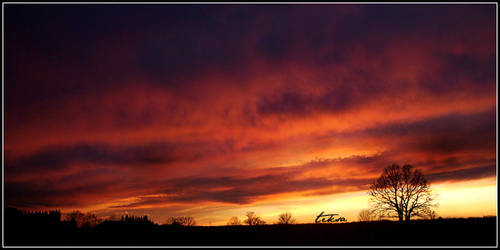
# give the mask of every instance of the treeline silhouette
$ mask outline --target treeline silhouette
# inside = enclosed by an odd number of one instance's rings
[[[13,221],[17,223],[24,224],[29,223],[42,225],[47,225],[56,224],[60,223],[61,219],[61,212],[57,210],[51,211],[32,211],[24,209],[6,208],[6,214],[10,215],[6,218]]]
[[[405,223],[399,223],[395,221],[378,221],[341,223],[295,224],[291,223],[291,216],[282,216],[281,220],[288,223],[278,223],[271,225],[256,224],[251,226],[243,226],[239,223],[230,223],[226,226],[181,226],[177,223],[159,225],[153,222],[146,216],[123,216],[118,219],[101,221],[99,224],[83,223],[79,225],[76,221],[58,211],[30,211],[11,208],[5,208],[5,246],[12,246],[170,246],[183,245],[194,246],[209,245],[216,246],[262,246],[266,245],[339,246],[462,246],[496,246],[496,217],[443,219],[427,220],[416,220]]]

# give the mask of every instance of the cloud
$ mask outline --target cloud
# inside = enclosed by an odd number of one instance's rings
[[[451,114],[443,116],[426,119],[411,123],[394,123],[383,126],[375,127],[362,132],[362,134],[378,138],[385,138],[389,140],[398,138],[399,144],[409,150],[421,152],[448,153],[475,150],[492,150],[495,146],[495,136],[496,132],[495,123],[495,109],[490,109],[486,111],[472,114]]]
[[[173,146],[166,143],[158,143],[147,145],[138,145],[127,147],[114,147],[104,144],[81,144],[69,146],[62,146],[47,148],[33,155],[21,157],[17,159],[8,159],[5,170],[8,175],[13,175],[25,173],[44,173],[63,170],[71,167],[71,164],[80,163],[90,163],[108,165],[127,165],[131,166],[135,165],[148,166],[159,164],[168,164],[178,160],[172,153]]]
[[[186,203],[207,201],[240,204],[249,204],[270,195],[298,192],[308,192],[317,195],[349,191],[365,188],[373,178],[379,175],[382,168],[392,163],[410,163],[424,170],[433,182],[468,180],[492,175],[491,171],[480,166],[493,163],[490,155],[485,154],[483,159],[467,155],[472,150],[491,150],[494,140],[493,110],[469,115],[456,114],[408,123],[394,123],[358,131],[334,134],[332,138],[372,138],[384,141],[392,141],[388,151],[371,155],[354,155],[347,157],[314,159],[301,164],[252,169],[236,169],[229,165],[204,169],[210,165],[206,160],[217,157],[232,157],[239,154],[253,154],[280,149],[284,142],[249,141],[246,145],[234,140],[200,142],[191,144],[155,143],[140,145],[121,146],[106,144],[80,144],[47,148],[32,155],[11,159],[7,156],[6,167],[6,197],[19,203],[46,205],[66,205],[87,204],[87,200],[78,201],[72,197],[89,196],[104,196],[103,191],[110,187],[117,188],[107,192],[106,198],[119,193],[121,198],[127,198],[131,193],[162,194],[166,197],[146,198],[123,207],[129,207],[180,202]],[[178,168],[190,162],[202,165],[197,169],[193,168],[179,169],[180,173],[192,173],[188,177],[178,178],[168,175],[162,177],[157,173],[169,173],[175,163]],[[23,178],[23,175],[44,174],[44,179]],[[424,156],[436,154],[451,155],[446,158],[436,159]],[[82,164],[94,164],[85,169]],[[210,173],[210,177],[196,174]]]
[[[495,33],[495,5],[177,5],[51,6],[8,5],[5,12],[5,167],[6,195],[8,203],[30,206],[73,206],[101,204],[120,198],[144,197],[124,207],[178,203],[221,202],[231,204],[247,204],[264,199],[277,199],[287,193],[318,195],[363,189],[388,163],[409,163],[421,168],[436,182],[465,180],[492,175],[491,168],[496,156]]]
[[[169,181],[168,187],[161,192],[164,196],[156,197],[143,197],[140,201],[117,207],[137,207],[145,205],[165,204],[175,202],[195,203],[202,201],[208,201],[238,204],[246,204],[256,202],[268,195],[298,192],[314,190],[334,186],[339,187],[338,193],[347,187],[356,186],[361,183],[366,183],[368,180],[348,179],[337,179],[315,178],[296,180],[291,179],[286,173],[281,175],[266,175],[248,178],[223,177],[209,178],[190,178],[173,180]]]
[[[255,202],[267,195],[309,191],[326,188],[337,187],[336,192],[360,187],[359,185],[367,183],[367,179],[356,179],[340,177],[326,173],[325,177],[300,178],[303,173],[316,170],[325,172],[329,168],[333,166],[343,166],[344,169],[362,166],[368,172],[367,163],[378,162],[381,156],[355,156],[346,158],[332,159],[322,159],[291,167],[275,167],[247,172],[240,172],[239,175],[227,176],[219,174],[213,177],[191,176],[179,178],[150,178],[157,172],[147,173],[148,179],[143,179],[141,175],[133,176],[115,168],[79,169],[79,172],[63,175],[58,177],[46,175],[42,178],[31,179],[23,181],[6,181],[6,200],[13,204],[25,204],[31,206],[67,206],[84,205],[97,199],[108,200],[118,195],[122,198],[126,198],[133,194],[140,194],[146,192],[145,194],[163,194],[163,197],[146,197],[137,202],[120,206],[127,207],[135,207],[145,205],[173,203],[179,202],[188,203],[194,203],[202,201],[209,201],[239,204],[246,204]]]
[[[457,171],[449,171],[437,173],[432,174],[427,177],[431,182],[456,181],[462,181],[478,179],[483,178],[496,176],[496,165],[489,165],[487,166],[481,166],[472,168],[456,170]]]

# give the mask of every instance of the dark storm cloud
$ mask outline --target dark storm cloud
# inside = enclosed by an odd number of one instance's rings
[[[492,109],[482,112],[464,115],[460,114],[453,114],[432,118],[411,123],[398,123],[372,128],[361,133],[378,138],[402,138],[405,145],[409,150],[415,150],[419,152],[426,152],[447,153],[458,152],[468,150],[495,149],[496,127],[495,118],[496,109]],[[404,140],[404,138],[409,138],[409,140]]]
[[[346,164],[352,167],[362,167],[365,174],[372,171],[382,162],[390,162],[387,158],[386,154],[371,156],[355,156],[343,158],[315,160],[301,165],[286,167],[274,167],[267,169],[262,169],[261,172],[268,172],[271,174],[261,175],[254,177],[231,176],[211,177],[191,177],[187,178],[173,179],[166,182],[168,184],[157,184],[160,186],[167,186],[157,192],[166,196],[160,197],[145,197],[138,201],[121,207],[135,207],[143,205],[150,205],[171,202],[183,202],[212,201],[241,204],[245,204],[257,201],[262,196],[293,192],[298,192],[320,190],[326,188],[336,188],[333,190],[327,191],[323,191],[322,194],[330,194],[336,192],[342,192],[346,190],[361,189],[370,183],[373,180],[365,178],[333,178],[315,177],[303,179],[296,179],[296,176],[315,169],[318,170],[331,166],[346,166],[342,164]]]
[[[33,178],[28,180],[5,180],[5,199],[7,203],[19,206],[44,206],[49,207],[82,206],[103,202],[118,198],[124,198],[130,196],[142,194],[153,187],[158,186],[160,183],[153,181],[145,182],[140,175],[134,174],[130,175],[125,171],[109,168],[102,167],[98,168],[80,169],[73,173],[55,176],[44,173],[39,173],[37,178]]]
[[[241,204],[245,204],[257,201],[262,196],[275,194],[313,190],[335,186],[339,187],[341,191],[344,187],[357,187],[361,184],[365,184],[369,181],[365,179],[339,179],[311,178],[299,180],[293,180],[285,174],[283,175],[267,175],[249,178],[227,177],[203,178],[192,178],[173,180],[169,181],[169,188],[162,190],[164,197],[143,197],[140,201],[120,207],[135,207],[143,205],[149,205],[170,202],[183,202],[212,201]],[[218,187],[223,190],[217,190]]]
[[[319,159],[313,160],[303,164],[295,166],[279,167],[274,167],[266,169],[272,173],[278,173],[292,175],[298,175],[307,171],[316,170],[326,169],[333,166],[339,166],[353,168],[355,169],[360,168],[363,170],[363,175],[377,171],[392,162],[392,157],[394,157],[394,154],[390,152],[385,152],[378,154],[369,156],[363,155],[354,155],[349,157],[326,159]]]
[[[496,165],[489,165],[487,166],[482,166],[471,168],[457,170],[437,173],[432,174],[427,177],[431,182],[456,181],[461,181],[478,179],[487,177],[491,177],[496,176]]]
[[[80,169],[75,173],[58,177],[52,177],[43,172],[39,178],[22,181],[5,181],[6,199],[9,203],[19,205],[24,203],[28,206],[65,206],[84,205],[101,196],[101,191],[110,195],[117,193],[129,193],[146,192],[152,194],[165,194],[165,197],[144,197],[138,202],[124,206],[131,207],[169,202],[183,202],[214,201],[239,204],[246,204],[256,201],[262,196],[292,192],[313,191],[318,189],[335,187],[337,192],[348,189],[360,188],[369,183],[369,179],[361,178],[325,178],[321,177],[301,179],[295,179],[301,174],[314,169],[319,170],[333,165],[352,164],[356,167],[363,166],[365,172],[372,171],[370,166],[375,166],[380,162],[385,162],[386,155],[378,155],[376,156],[356,156],[343,158],[315,160],[304,164],[291,167],[274,167],[251,172],[254,177],[245,177],[244,171],[240,175],[230,176],[206,177],[194,176],[172,179],[150,181],[128,175],[122,171],[112,168]],[[40,171],[49,171],[49,168],[40,168]],[[87,199],[77,199],[83,196],[92,197]],[[266,172],[270,173],[258,175]]]
[[[100,176],[98,173],[92,173],[92,175],[84,174],[79,174],[71,181],[48,179],[42,177],[37,180],[28,182],[24,181],[5,181],[5,201],[9,204],[16,206],[29,207],[38,207],[40,206],[51,207],[74,206],[89,203],[83,197],[91,195],[97,199],[101,199],[97,196],[102,196],[103,192],[108,192],[112,189],[120,185],[119,180],[100,182],[87,183],[83,182],[84,178]]]
[[[438,160],[434,160],[418,161],[411,164],[417,167],[423,167],[437,171],[442,171],[448,169],[457,168],[455,169],[463,168],[467,168],[471,166],[479,166],[491,164],[496,164],[496,158],[480,158],[482,157],[470,159],[462,157],[452,156],[451,157],[447,157],[443,159]]]
[[[335,82],[325,84],[330,86],[320,94],[305,93],[300,90],[290,89],[279,89],[275,91],[269,96],[262,96],[257,102],[257,114],[265,116],[274,115],[305,116],[309,116],[319,112],[325,112],[333,114],[337,114],[346,112],[354,108],[365,105],[384,93],[388,86],[374,84],[377,80],[375,75],[368,76],[365,72],[359,71],[357,75],[351,78],[352,82],[345,82],[341,83]]]
[[[232,24],[231,19],[221,24],[214,16],[220,9],[205,5],[139,5],[134,7],[125,5],[8,5],[6,9],[6,61],[10,62],[6,70],[6,80],[13,83],[6,85],[7,96],[6,103],[11,107],[8,111],[28,105],[30,110],[44,112],[72,97],[81,97],[98,90],[107,90],[128,84],[127,80],[133,77],[143,77],[163,82],[165,87],[176,83],[175,79],[180,76],[187,77],[206,70],[207,66],[224,68],[238,63],[243,50],[239,45],[238,30],[246,25],[237,26]]]
[[[383,58],[383,53],[392,46],[394,37],[404,38],[411,34],[425,33],[431,39],[453,39],[441,36],[443,32],[454,34],[462,30],[449,19],[464,16],[466,10],[473,8],[478,11],[469,13],[467,28],[490,17],[493,9],[483,6],[466,6],[388,5],[338,5],[304,6],[308,11],[302,11],[302,6],[234,5],[139,5],[135,6],[117,5],[46,5],[34,6],[12,5],[6,8],[6,59],[9,65],[6,69],[6,81],[16,83],[6,85],[6,105],[10,107],[6,113],[9,120],[18,119],[20,111],[25,114],[48,114],[66,101],[91,94],[95,91],[104,91],[131,84],[127,81],[132,78],[148,79],[142,83],[175,90],[177,95],[190,95],[188,85],[200,83],[197,79],[210,72],[220,72],[242,78],[251,76],[245,71],[255,63],[251,58],[256,53],[272,61],[274,69],[285,63],[293,62],[304,67],[318,66],[326,62],[337,63],[368,71],[369,78],[364,79],[362,85],[369,85],[372,92],[366,90],[354,91],[351,80],[334,84],[342,85],[318,97],[295,91],[279,91],[273,96],[263,97],[257,108],[260,114],[296,113],[305,115],[312,109],[342,111],[365,104],[387,90],[382,79],[375,77],[373,72],[361,63],[350,58],[357,44],[368,49],[368,60]],[[485,58],[460,55],[435,55],[445,66],[441,72],[430,72],[422,77],[421,84],[430,91],[442,93],[457,87],[450,80],[459,72],[482,82],[492,79],[493,68],[492,57]],[[266,26],[258,23],[259,18],[266,20]],[[353,77],[360,73],[356,70]],[[14,126],[7,122],[7,127]]]
[[[482,57],[475,57],[469,54],[461,54],[457,55],[453,54],[443,54],[435,57],[438,60],[442,62],[443,67],[436,72],[426,73],[419,77],[420,85],[425,89],[434,94],[446,94],[450,92],[456,92],[463,91],[463,89],[468,89],[472,91],[482,91],[491,93],[494,91],[495,73],[495,54]]]
[[[54,173],[71,168],[73,164],[84,163],[89,163],[111,167],[105,165],[117,165],[123,168],[135,168],[139,169],[150,168],[156,166],[164,166],[172,163],[181,162],[192,162],[202,160],[207,157],[241,152],[246,153],[259,150],[276,148],[278,146],[274,143],[262,142],[252,142],[239,148],[235,146],[235,141],[232,139],[217,141],[202,141],[190,143],[178,143],[156,142],[124,146],[118,145],[112,145],[104,143],[82,143],[70,145],[66,145],[48,146],[32,154],[13,158],[8,155],[6,157],[5,171],[10,176],[14,176],[35,173]]]
[[[142,165],[167,164],[178,160],[172,153],[172,146],[166,143],[156,143],[158,144],[143,145],[124,147],[114,147],[104,144],[81,144],[68,147],[54,147],[45,149],[33,155],[25,156],[15,159],[7,159],[5,171],[9,175],[14,175],[26,173],[44,173],[66,169],[70,167],[72,163],[118,164],[119,165]]]

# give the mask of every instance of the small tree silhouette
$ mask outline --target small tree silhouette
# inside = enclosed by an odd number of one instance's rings
[[[193,217],[187,217],[181,216],[179,217],[170,217],[166,220],[165,224],[167,225],[180,226],[195,226],[196,224],[196,222]]]
[[[241,222],[237,216],[232,216],[234,217],[231,217],[227,224],[228,225],[232,226],[241,225]]]
[[[266,223],[266,222],[262,220],[259,216],[256,216],[254,212],[247,212],[246,217],[247,215],[247,219],[244,221],[247,225],[252,226],[261,225],[265,225]]]
[[[368,221],[372,221],[376,219],[376,215],[369,209],[363,209],[359,212],[358,217],[358,221],[364,222]]]
[[[83,223],[83,219],[84,215],[82,212],[78,211],[74,211],[64,215],[64,220],[69,222],[77,227],[81,227]]]
[[[414,170],[412,165],[405,165],[402,167],[396,164],[392,164],[384,169],[382,175],[371,185],[368,193],[371,197],[372,211],[376,214],[382,217],[394,217],[399,219],[399,221],[409,221],[411,217],[424,217],[432,211],[432,207],[438,206],[434,202],[435,196],[423,174],[418,170]]]
[[[295,220],[290,212],[286,212],[279,215],[277,224],[294,224],[295,222]]]
[[[430,208],[425,215],[424,218],[431,220],[437,219],[438,215],[437,214],[434,210],[430,210]]]
[[[77,227],[93,227],[101,223],[103,221],[94,214],[90,212],[86,213],[85,214],[79,211],[74,211],[65,215],[65,220],[71,222],[69,223],[73,224]]]

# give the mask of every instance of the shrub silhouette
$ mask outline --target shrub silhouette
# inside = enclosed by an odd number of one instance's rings
[[[234,217],[231,217],[229,221],[228,220],[227,225],[231,226],[240,225],[241,225],[241,222],[237,216],[232,216]]]
[[[278,216],[278,222],[275,224],[283,224],[281,225],[294,224],[295,222],[295,220],[290,212],[285,212],[287,213],[283,213]]]
[[[79,211],[74,211],[72,212],[64,215],[64,220],[70,222],[68,223],[74,224],[78,227],[93,227],[101,223],[103,221],[94,214],[89,212],[85,214]]]
[[[246,217],[247,215],[247,219],[243,222],[246,222],[244,223],[250,226],[263,225],[267,224],[266,223],[266,222],[262,220],[259,216],[256,216],[254,212],[247,212]]]
[[[359,212],[358,217],[358,221],[363,222],[372,221],[376,219],[376,215],[369,209],[363,209]]]
[[[196,222],[193,217],[187,217],[181,216],[179,217],[170,217],[166,220],[165,224],[167,225],[178,226],[195,226],[196,224]]]

